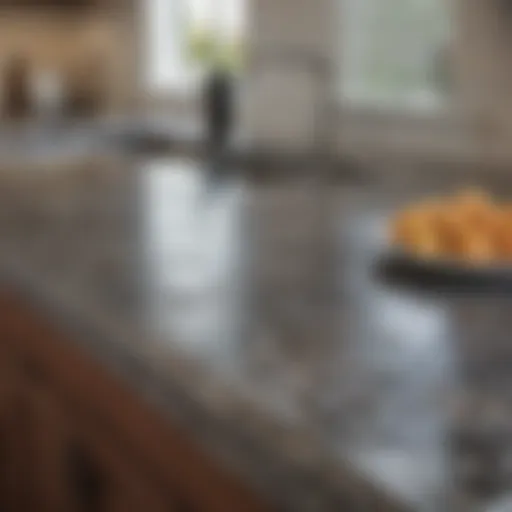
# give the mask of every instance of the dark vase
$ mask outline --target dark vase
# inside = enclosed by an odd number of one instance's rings
[[[206,132],[206,140],[208,148],[212,153],[221,152],[226,146],[229,141],[230,133],[233,123],[233,77],[229,72],[222,69],[213,69],[208,75],[205,82],[204,97],[204,112]]]

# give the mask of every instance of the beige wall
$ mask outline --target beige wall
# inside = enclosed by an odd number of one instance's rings
[[[509,98],[512,82],[512,19],[505,19],[496,9],[497,2],[480,0],[449,0],[454,20],[453,51],[455,64],[456,92],[450,110],[438,116],[411,115],[406,113],[377,113],[366,110],[348,109],[341,104],[337,90],[341,60],[342,0],[252,0],[253,23],[250,38],[252,51],[257,55],[261,48],[270,48],[275,51],[290,50],[326,61],[328,70],[325,79],[329,81],[312,91],[305,74],[300,78],[295,69],[288,72],[283,68],[259,63],[253,71],[246,95],[245,124],[255,145],[265,146],[277,143],[269,134],[281,131],[283,135],[277,144],[291,148],[299,147],[309,129],[298,130],[296,125],[302,123],[315,129],[320,122],[324,135],[335,151],[380,152],[403,152],[445,155],[451,157],[512,159],[512,102]],[[296,95],[318,108],[298,108]],[[289,93],[291,88],[308,89],[295,95]],[[300,115],[290,115],[298,109]]]

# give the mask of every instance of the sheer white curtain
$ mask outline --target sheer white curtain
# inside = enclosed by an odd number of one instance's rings
[[[342,91],[344,99],[357,104],[427,108],[437,107],[443,104],[446,96],[449,78],[448,50],[451,33],[449,0],[342,0],[342,62],[341,71]]]

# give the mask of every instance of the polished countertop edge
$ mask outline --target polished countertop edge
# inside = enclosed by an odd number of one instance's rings
[[[206,364],[199,365],[184,354],[170,348],[172,354],[163,361],[157,343],[147,344],[136,343],[145,332],[134,333],[123,328],[84,297],[75,298],[65,287],[47,283],[15,254],[9,254],[9,248],[0,246],[0,285],[38,312],[46,315],[50,322],[65,333],[91,357],[117,376],[141,398],[184,428],[199,445],[225,467],[241,477],[257,492],[261,492],[270,502],[291,511],[341,510],[340,507],[352,507],[356,510],[406,512],[413,509],[413,504],[400,503],[349,465],[343,469],[326,450],[315,441],[312,433],[295,428],[289,429],[275,416],[254,401],[233,391],[233,386],[213,374]],[[221,402],[226,402],[228,396],[230,405],[227,411]],[[244,424],[240,426],[240,417],[245,417]],[[222,400],[215,402],[215,396],[222,396]],[[212,385],[218,393],[211,393]]]

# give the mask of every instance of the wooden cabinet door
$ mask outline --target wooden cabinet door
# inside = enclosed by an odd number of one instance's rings
[[[40,506],[36,510],[43,512],[173,512],[173,506],[161,496],[160,492],[124,453],[108,435],[87,421],[82,421],[58,402],[54,395],[39,387],[35,387],[32,394],[32,408],[35,427],[31,437],[34,443],[34,485]]]
[[[33,446],[34,458],[32,471],[35,493],[40,504],[38,510],[42,512],[77,512],[81,510],[69,484],[69,478],[67,464],[71,433],[66,416],[53,396],[40,385],[34,385],[32,390],[31,401],[32,430],[31,435]]]
[[[33,457],[32,446],[30,442],[30,409],[26,383],[22,372],[16,359],[6,357],[4,352],[0,361],[0,510],[7,512],[17,512],[21,510],[31,510],[35,503],[32,482],[30,474]]]
[[[13,436],[16,430],[15,408],[16,404],[15,397],[15,381],[13,372],[2,358],[0,361],[0,467],[0,510],[14,510],[15,501],[14,494],[16,490],[18,477],[15,475],[20,471],[15,465]]]
[[[89,425],[84,428],[79,426],[77,433],[83,448],[104,478],[103,493],[101,497],[101,510],[105,512],[136,512],[140,511],[161,512],[174,512],[176,509],[169,497],[165,497],[159,488],[151,480],[136,464],[124,455],[123,451],[116,447],[109,436]]]

